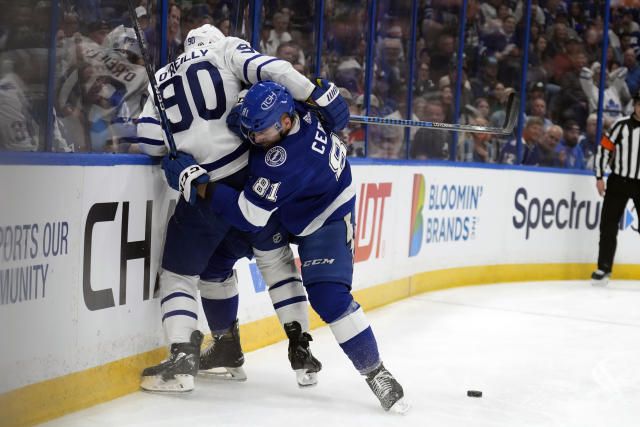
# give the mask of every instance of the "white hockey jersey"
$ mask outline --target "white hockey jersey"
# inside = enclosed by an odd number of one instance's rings
[[[230,175],[246,166],[249,158],[248,146],[227,128],[226,121],[229,112],[236,104],[243,84],[252,84],[261,80],[272,80],[287,87],[296,100],[307,100],[314,88],[314,84],[295,70],[289,62],[261,54],[253,49],[246,41],[233,37],[225,37],[209,45],[188,49],[173,62],[158,70],[155,75],[164,103],[177,150],[191,154],[199,164],[209,172],[210,178],[214,181]],[[165,135],[161,128],[157,112],[150,95],[138,122],[138,140],[141,152],[154,156],[164,156],[168,151]]]

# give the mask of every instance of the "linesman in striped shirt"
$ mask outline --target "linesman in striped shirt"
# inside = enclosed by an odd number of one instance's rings
[[[640,91],[634,95],[634,112],[631,116],[623,118],[614,123],[610,131],[606,133],[597,149],[595,161],[595,168],[596,184],[598,192],[604,199],[600,223],[600,235],[598,261],[598,267],[591,277],[593,286],[606,286],[611,273],[617,242],[618,224],[624,212],[629,199],[633,199],[637,211],[640,215]],[[605,170],[609,164],[612,171],[608,178],[605,192],[605,183],[603,177]]]

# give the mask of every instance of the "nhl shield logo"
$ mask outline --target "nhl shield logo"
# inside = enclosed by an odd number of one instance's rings
[[[265,161],[268,166],[273,167],[277,167],[285,163],[287,156],[286,150],[280,146],[275,146],[269,149],[265,155]]]

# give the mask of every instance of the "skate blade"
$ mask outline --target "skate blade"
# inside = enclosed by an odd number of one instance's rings
[[[242,367],[233,368],[229,367],[219,367],[206,370],[199,370],[198,373],[200,375],[207,378],[216,380],[237,381],[246,381],[247,377],[245,372]]]
[[[389,411],[397,414],[404,415],[409,411],[410,407],[410,405],[408,401],[403,397],[403,398],[399,399],[395,404],[390,407]]]
[[[609,281],[608,277],[607,279],[597,280],[593,280],[591,281],[591,285],[595,287],[604,287],[608,285]]]
[[[305,369],[299,369],[295,370],[296,374],[296,379],[298,384],[301,388],[314,386],[317,385],[318,380],[317,379],[317,372],[309,372]]]
[[[154,393],[183,393],[192,391],[194,388],[194,376],[186,374],[187,375],[175,375],[175,378],[167,381],[163,380],[161,376],[153,376],[143,377],[140,386],[143,391]]]

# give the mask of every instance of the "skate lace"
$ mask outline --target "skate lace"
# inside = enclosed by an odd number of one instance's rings
[[[375,394],[380,397],[384,397],[392,390],[393,386],[393,378],[388,371],[382,370],[371,380],[370,384]]]

